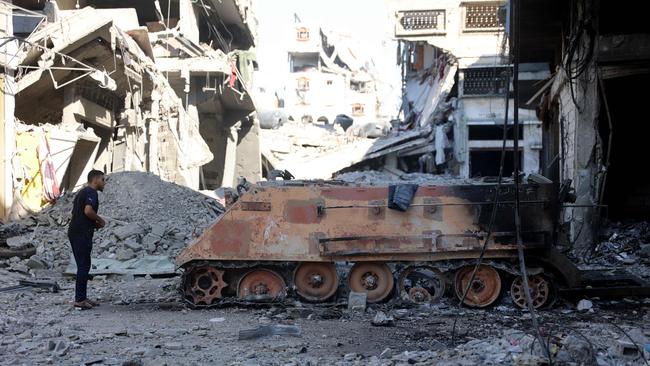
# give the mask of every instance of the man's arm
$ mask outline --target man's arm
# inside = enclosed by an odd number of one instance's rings
[[[95,211],[91,205],[87,204],[84,208],[84,214],[91,220],[96,223],[97,223],[98,227],[104,227],[106,223],[105,222]]]

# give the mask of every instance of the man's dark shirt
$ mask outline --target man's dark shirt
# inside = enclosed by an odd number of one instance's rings
[[[97,214],[99,205],[97,190],[90,187],[85,187],[78,192],[75,197],[74,200],[72,212],[72,218],[69,227],[68,234],[87,234],[92,235],[96,226],[95,222],[94,222],[85,215],[84,210],[86,205],[90,205],[95,211]]]

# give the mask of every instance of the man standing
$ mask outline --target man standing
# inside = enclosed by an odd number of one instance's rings
[[[92,241],[94,230],[105,226],[105,221],[97,214],[99,206],[97,190],[102,192],[105,184],[104,173],[98,170],[91,170],[88,174],[88,184],[76,194],[73,205],[72,216],[68,231],[68,235],[71,245],[77,267],[74,307],[77,309],[86,310],[100,304],[87,298],[87,285],[91,263]]]

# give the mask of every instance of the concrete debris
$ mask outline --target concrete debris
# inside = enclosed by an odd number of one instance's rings
[[[260,138],[261,150],[268,164],[268,171],[277,170],[287,170],[298,179],[330,179],[334,173],[351,165],[361,160],[375,140],[369,138],[352,135],[352,130],[345,131],[337,125],[313,124],[305,124],[289,121],[277,129],[260,131]]]
[[[7,42],[2,43],[1,70],[11,71],[11,84],[3,84],[3,89],[11,88],[13,93],[3,93],[3,123],[9,133],[2,144],[1,159],[10,165],[2,176],[7,188],[1,191],[2,218],[17,219],[38,211],[58,199],[62,192],[78,190],[83,184],[89,169],[100,169],[108,173],[124,171],[146,171],[160,176],[163,180],[194,188],[214,189],[222,185],[231,186],[240,175],[254,181],[261,179],[258,126],[254,116],[255,106],[250,93],[254,65],[255,24],[250,0],[228,0],[209,7],[216,14],[228,14],[227,18],[196,16],[190,3],[184,2],[172,21],[161,22],[155,2],[117,4],[70,3],[64,1],[24,2],[19,5],[2,5],[3,11],[22,13],[1,26]],[[231,37],[228,43],[216,31],[202,32],[226,24]],[[136,235],[125,228],[119,235]],[[218,131],[232,128],[227,135]]]
[[[583,299],[579,301],[576,307],[577,310],[580,311],[589,311],[593,309],[593,304],[590,300],[584,299]]]
[[[365,293],[355,292],[351,291],[348,298],[348,309],[350,310],[357,311],[361,311],[361,312],[365,311],[366,307],[367,294]]]
[[[378,311],[375,315],[371,323],[374,326],[393,326],[394,324],[394,318],[391,316],[386,315],[383,311]]]
[[[627,271],[647,281],[650,280],[650,222],[644,221],[639,222],[623,223],[613,222],[603,226],[600,232],[600,240],[594,248],[593,252],[588,255],[584,255],[583,251],[579,249],[571,251],[571,258],[576,262],[580,264],[580,269],[594,269],[612,267],[620,268],[623,267]]]
[[[480,184],[481,180],[471,179],[464,179],[448,175],[438,175],[422,173],[403,173],[398,176],[390,172],[384,171],[376,171],[371,170],[367,171],[358,171],[339,174],[334,176],[334,179],[350,183],[368,185],[378,185],[383,186],[391,183],[406,182],[422,185],[453,185],[476,184]]]
[[[11,248],[19,248],[24,247],[30,245],[32,245],[32,241],[30,237],[26,236],[14,236],[10,237],[7,237],[5,240],[6,245]]]
[[[107,218],[108,226],[95,232],[94,241],[92,274],[121,274],[130,273],[138,275],[175,273],[171,260],[180,250],[223,212],[223,207],[215,200],[188,188],[163,181],[154,174],[135,172],[109,174],[105,191],[100,194],[100,215]],[[26,273],[50,269],[60,272],[74,273],[74,261],[70,260],[71,253],[67,230],[74,194],[67,194],[59,199],[56,203],[38,213],[8,225],[0,226],[6,232],[18,226],[22,229],[12,231],[22,233],[17,239],[7,238],[14,242],[25,242],[37,237],[35,250],[37,254],[13,264],[24,264]]]
[[[112,232],[118,240],[124,240],[131,237],[131,236],[144,234],[147,230],[137,223],[130,223],[123,226],[118,227]]]
[[[126,261],[131,259],[135,257],[135,254],[133,250],[127,248],[125,249],[118,249],[115,254],[115,258],[119,261]]]
[[[47,268],[47,263],[42,258],[37,255],[32,255],[29,259],[26,264],[27,267],[34,270],[43,269]]]
[[[572,362],[572,360],[580,360],[585,365],[597,365],[596,355],[594,354],[594,350],[588,340],[576,335],[570,335],[564,339],[562,343],[562,347],[558,352],[556,356],[556,362]]]

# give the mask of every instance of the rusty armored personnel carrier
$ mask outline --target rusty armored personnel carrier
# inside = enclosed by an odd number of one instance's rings
[[[210,305],[231,300],[248,301],[280,300],[287,296],[295,296],[311,302],[327,302],[349,291],[367,293],[367,302],[379,302],[395,296],[418,303],[436,301],[449,292],[461,298],[486,237],[493,206],[496,183],[487,183],[419,186],[406,212],[388,208],[389,186],[362,186],[333,181],[259,182],[242,195],[213,225],[177,256],[177,265],[184,269],[182,292],[186,300],[194,305]],[[529,281],[535,308],[551,302],[556,287],[572,287],[579,276],[574,266],[554,249],[556,225],[559,210],[558,185],[550,183],[520,185],[521,228],[530,277]],[[474,307],[484,307],[494,303],[508,288],[515,305],[526,306],[518,267],[514,223],[514,183],[501,184],[496,215],[484,260],[470,286],[464,303]]]

